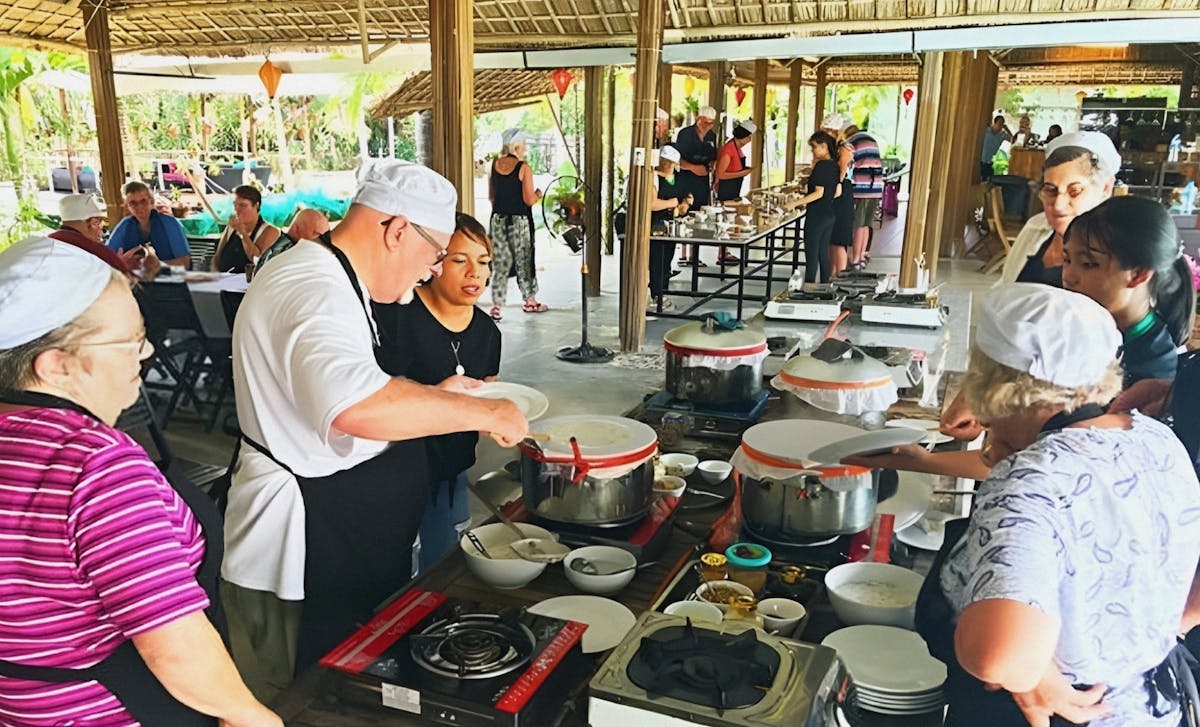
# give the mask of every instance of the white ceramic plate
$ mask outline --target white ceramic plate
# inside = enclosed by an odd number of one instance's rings
[[[913,631],[889,626],[859,625],[832,632],[822,641],[822,645],[835,649],[855,683],[873,692],[900,696],[925,693],[938,688],[946,682],[947,672],[945,665],[931,656],[923,639]]]
[[[934,432],[938,431],[940,427],[939,422],[935,420],[904,418],[888,420],[884,426],[895,428],[898,427],[924,430]]]
[[[623,605],[611,599],[587,595],[571,595],[544,600],[528,608],[528,612],[537,615],[585,623],[589,625],[582,638],[582,653],[593,653],[605,651],[618,645],[633,626],[636,620],[633,613]]]
[[[515,403],[527,420],[531,421],[537,419],[545,414],[549,407],[549,403],[547,397],[539,391],[530,387],[516,383],[501,381],[485,382],[482,386],[465,392],[473,396],[491,399],[507,399]]]
[[[887,452],[894,447],[921,442],[927,435],[927,431],[907,428],[885,428],[838,441],[816,448],[809,453],[809,458],[819,463],[833,465],[837,464],[844,458],[852,456],[867,456]]]
[[[938,431],[930,431],[922,441],[922,444],[934,446],[949,442],[954,441],[953,437],[944,434]]]
[[[946,522],[962,518],[936,510],[929,510],[917,522],[895,533],[897,539],[904,544],[923,550],[936,551],[941,549],[944,539],[944,529],[937,527],[925,527],[929,521],[939,523],[943,527]]]
[[[866,430],[840,423],[805,419],[785,419],[758,424],[747,429],[743,436],[743,443],[764,454],[803,466],[811,466],[816,459],[811,455],[814,449],[832,445],[867,434]]]
[[[894,532],[901,531],[915,524],[929,509],[932,497],[932,492],[937,476],[926,474],[901,471],[897,473],[899,481],[896,493],[891,497],[879,503],[876,509],[876,514],[890,514],[894,516]]]

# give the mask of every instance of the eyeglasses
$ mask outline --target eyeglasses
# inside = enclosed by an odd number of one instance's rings
[[[1066,194],[1069,199],[1076,199],[1088,189],[1086,185],[1077,183],[1068,185],[1065,190],[1059,190],[1055,185],[1044,183],[1039,187],[1039,194],[1044,198],[1048,200],[1055,200],[1061,194]]]
[[[146,350],[148,344],[147,333],[143,330],[136,338],[129,340],[98,342],[85,342],[74,344],[79,347],[108,347],[137,346],[137,355],[140,357]]]
[[[437,258],[434,264],[441,263],[448,253],[448,249],[444,247],[435,239],[420,225],[410,222],[409,224],[423,240],[433,247],[437,252]],[[392,217],[380,222],[380,226],[387,227],[396,217]]]

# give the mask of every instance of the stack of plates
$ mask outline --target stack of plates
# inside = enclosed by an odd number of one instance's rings
[[[946,702],[942,690],[947,674],[945,664],[931,657],[924,641],[915,632],[890,626],[864,625],[842,629],[827,636],[821,644],[836,650],[846,669],[853,686],[847,697],[855,707],[867,711],[890,715],[918,715],[940,710]]]

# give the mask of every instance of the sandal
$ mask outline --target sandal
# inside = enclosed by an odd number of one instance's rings
[[[526,301],[523,306],[523,310],[527,313],[539,313],[548,311],[549,309],[547,305],[541,302],[535,301]]]
[[[497,322],[502,320],[502,315],[500,306],[494,306],[490,310],[489,314],[492,319]]]

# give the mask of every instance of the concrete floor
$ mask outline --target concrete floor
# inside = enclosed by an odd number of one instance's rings
[[[547,239],[538,241],[539,296],[552,310],[541,314],[523,314],[516,284],[512,282],[500,327],[504,339],[500,379],[533,386],[546,394],[550,402],[549,416],[576,413],[621,414],[640,402],[648,393],[662,387],[664,374],[660,368],[636,368],[637,364],[653,365],[653,356],[620,357],[613,363],[587,365],[564,363],[553,355],[560,347],[577,345],[580,340],[580,304],[579,255],[572,255],[563,243]],[[228,460],[234,440],[221,433],[206,434],[189,410],[181,410],[166,431],[177,454],[200,461],[224,465]],[[616,349],[619,345],[617,322],[619,259],[608,255],[602,262],[602,296],[589,300],[591,342]],[[979,260],[941,260],[937,280],[945,283],[945,289],[978,293],[989,287],[995,278],[978,274]],[[481,443],[472,478],[501,466],[514,457],[513,450],[503,450],[485,437]],[[663,335],[682,321],[650,318],[643,352],[658,353]],[[898,269],[899,258],[875,257],[870,268],[891,273]],[[507,502],[516,492],[511,485],[494,488],[487,493],[497,502]],[[474,501],[471,508],[475,517],[482,520],[487,512]],[[756,305],[750,305],[746,318],[758,310]],[[715,248],[704,255],[715,256]],[[490,294],[480,302],[487,305]]]

